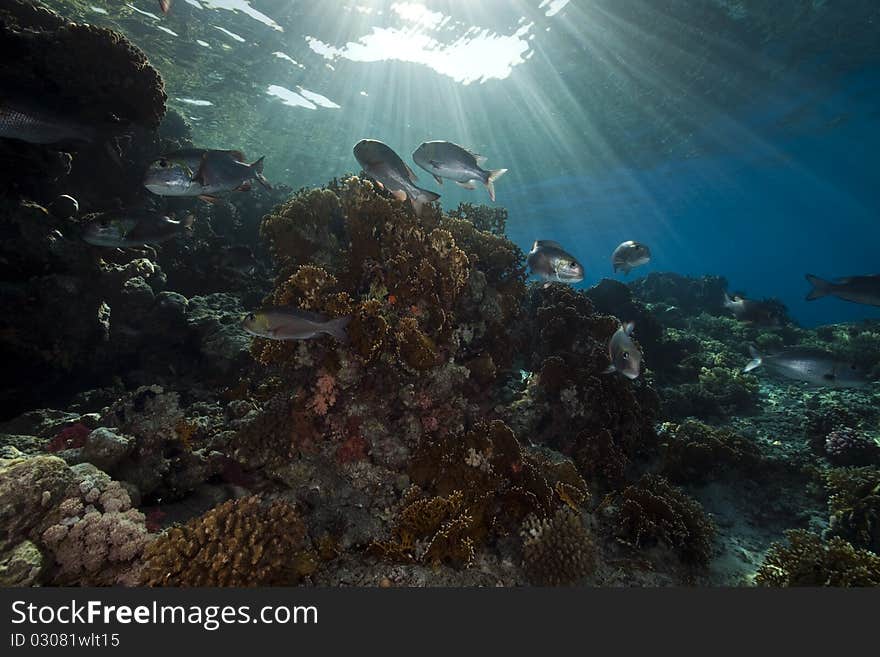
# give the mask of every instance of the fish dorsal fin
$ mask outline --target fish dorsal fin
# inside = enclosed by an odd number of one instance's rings
[[[414,172],[409,166],[404,163],[404,166],[408,174],[409,178],[412,183],[417,183],[418,179],[417,175]]]
[[[546,247],[553,248],[562,249],[562,247],[558,242],[551,240],[536,240],[534,244],[533,248]]]
[[[293,305],[283,305],[281,306],[269,307],[261,309],[262,312],[277,312],[288,313],[301,319],[318,323],[323,323],[328,321],[328,318],[324,315],[311,311],[305,310]]]
[[[623,325],[623,329],[625,333],[627,336],[631,336],[635,328],[635,323],[631,321],[624,324]]]

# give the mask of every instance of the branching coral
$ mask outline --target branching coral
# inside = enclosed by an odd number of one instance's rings
[[[469,565],[476,549],[491,537],[514,534],[525,517],[531,514],[543,519],[559,508],[579,509],[589,498],[586,485],[569,461],[551,462],[539,456],[524,453],[511,430],[499,421],[479,424],[464,435],[452,435],[434,440],[425,439],[410,464],[410,479],[417,484],[404,498],[401,511],[390,539],[375,542],[374,551],[386,559]],[[434,497],[425,497],[425,490]]]
[[[758,470],[768,465],[753,442],[727,429],[711,427],[699,421],[690,420],[678,425],[666,426],[661,438],[661,449],[663,460],[663,474],[675,482],[697,482],[720,477],[732,470],[742,473],[746,472],[752,475]]]
[[[521,535],[523,539],[523,567],[531,583],[542,586],[561,586],[575,583],[592,573],[595,567],[595,547],[592,536],[585,526],[580,514],[568,508],[562,508],[549,518],[540,518],[534,515],[527,517],[522,527]]]
[[[858,587],[869,586],[873,587],[880,586],[880,556],[866,550],[857,549],[842,538],[834,537],[826,542],[818,535],[802,530],[792,530],[787,533],[788,544],[777,543],[772,545],[754,579],[758,585],[780,587],[807,586]]]
[[[268,503],[255,496],[224,503],[182,526],[172,528],[153,542],[146,550],[142,582],[149,586],[272,586],[294,584],[314,570],[314,559],[307,548],[306,528],[293,506],[281,500]]]
[[[856,547],[869,549],[880,555],[880,468],[874,467],[833,468],[826,475],[826,484],[829,494],[829,504],[831,532],[848,540]]]
[[[659,542],[674,550],[683,561],[703,565],[707,564],[711,555],[715,529],[714,524],[697,501],[670,485],[664,478],[654,475],[644,475],[637,484],[629,486],[611,499],[614,506],[618,538],[627,544],[637,547],[645,547]]]

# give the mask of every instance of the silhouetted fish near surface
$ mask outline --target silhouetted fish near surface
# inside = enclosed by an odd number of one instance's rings
[[[750,372],[763,365],[772,372],[787,378],[819,386],[835,387],[842,388],[867,386],[870,382],[867,370],[856,363],[843,360],[824,350],[810,347],[788,347],[773,355],[762,356],[754,346],[749,347],[752,359],[742,371]]]
[[[867,305],[880,306],[880,275],[874,275],[854,276],[837,279],[833,282],[822,279],[814,275],[807,274],[806,279],[814,287],[807,296],[806,300],[810,301],[828,296],[834,296],[850,302]]]
[[[182,221],[177,221],[158,213],[138,211],[128,214],[100,216],[88,222],[83,231],[83,240],[92,245],[106,247],[131,247],[157,244],[173,239],[193,225],[194,217],[190,214]]]
[[[388,145],[376,140],[366,139],[357,143],[353,150],[355,158],[369,177],[401,201],[409,199],[416,213],[420,214],[425,205],[440,198],[439,194],[420,188],[416,184],[418,177]]]
[[[247,164],[243,154],[236,150],[185,149],[161,156],[150,165],[144,179],[144,186],[154,194],[173,197],[198,197],[210,201],[215,200],[217,194],[235,191],[248,191],[251,187],[251,181],[255,179],[268,189],[272,188],[263,175],[264,158],[260,158],[251,164]]]
[[[628,275],[632,269],[648,263],[651,258],[651,253],[649,248],[644,244],[631,240],[622,243],[616,248],[612,255],[613,270],[615,273],[619,270]]]
[[[348,342],[346,328],[351,318],[347,316],[331,319],[319,314],[292,307],[278,307],[260,310],[249,313],[242,321],[242,325],[245,330],[253,335],[264,338],[276,340],[306,340],[316,338],[323,334],[330,335],[340,342]]]
[[[487,159],[451,142],[445,141],[431,141],[421,144],[413,154],[413,160],[422,168],[432,174],[438,183],[442,184],[444,178],[455,182],[466,189],[475,189],[474,180],[485,185],[492,201],[496,200],[494,184],[500,177],[507,173],[508,169],[485,170],[480,167]]]
[[[34,103],[3,98],[0,102],[0,138],[14,139],[34,144],[48,145],[66,141],[94,142],[98,131],[94,128],[64,117],[54,112],[39,107]]]
[[[527,263],[533,274],[548,282],[576,283],[582,281],[584,277],[584,267],[558,243],[550,240],[536,240],[527,257]]]
[[[611,363],[604,373],[618,372],[630,379],[635,379],[639,377],[642,357],[641,351],[631,337],[636,325],[632,321],[622,325],[612,336],[609,341],[609,356]]]

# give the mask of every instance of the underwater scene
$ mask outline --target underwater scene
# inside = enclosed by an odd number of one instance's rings
[[[0,0],[0,360],[0,583],[4,586],[278,586],[457,587],[878,586],[880,578],[880,2],[791,0]]]

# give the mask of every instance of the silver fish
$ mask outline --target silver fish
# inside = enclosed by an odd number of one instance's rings
[[[754,346],[749,347],[752,359],[742,371],[750,372],[763,365],[772,372],[787,378],[819,386],[842,388],[867,386],[870,382],[867,369],[854,362],[845,361],[824,350],[810,347],[788,347],[773,355],[763,356]]]
[[[566,283],[576,283],[582,281],[584,277],[584,268],[576,259],[563,249],[561,245],[556,242],[548,240],[536,240],[527,258],[527,262],[533,274],[549,283],[554,281]]]
[[[628,275],[632,269],[648,263],[651,259],[651,253],[649,248],[642,243],[631,240],[622,243],[616,248],[612,255],[613,270],[615,273],[619,270]]]
[[[193,224],[195,218],[190,214],[182,221],[176,221],[158,213],[142,212],[135,212],[120,216],[100,216],[88,222],[83,231],[83,240],[92,245],[106,247],[130,247],[157,244],[173,239]]]
[[[781,318],[779,313],[779,309],[768,303],[760,301],[754,301],[738,295],[731,297],[725,292],[723,303],[724,307],[731,311],[738,320],[762,326],[778,326],[781,322]]]
[[[481,166],[488,158],[476,154],[456,144],[446,141],[429,141],[421,144],[413,154],[413,160],[422,168],[432,174],[440,185],[444,178],[450,180],[467,189],[475,189],[475,181],[479,182],[486,186],[491,200],[496,200],[494,183],[509,170],[508,169],[484,170]]]
[[[157,195],[175,197],[199,197],[209,201],[215,200],[217,194],[235,191],[248,191],[251,187],[251,180],[255,179],[268,189],[272,188],[263,175],[264,158],[260,158],[252,164],[247,164],[241,151],[229,150],[185,149],[161,156],[150,165],[145,176],[144,185],[148,190]]]
[[[634,322],[629,322],[620,326],[609,340],[609,356],[611,363],[604,373],[618,372],[630,379],[636,379],[640,374],[642,352],[631,337],[635,327]]]
[[[855,303],[876,306],[880,306],[880,275],[855,276],[837,279],[833,282],[828,281],[807,273],[806,279],[813,287],[805,299],[810,301],[827,296],[835,296],[841,299]]]
[[[369,177],[401,201],[409,199],[417,214],[421,213],[425,205],[440,198],[439,194],[419,188],[416,184],[418,179],[416,175],[390,147],[379,141],[366,139],[357,143],[353,150],[355,158]]]
[[[276,340],[306,340],[316,338],[323,334],[331,335],[338,341],[344,343],[348,341],[346,328],[351,318],[347,316],[331,319],[321,315],[293,307],[279,307],[260,310],[248,313],[242,322],[243,328],[249,333],[256,336]]]
[[[65,118],[53,112],[38,107],[31,103],[0,99],[0,138],[14,139],[30,143],[43,145],[69,141],[94,142],[97,131],[93,128]]]

